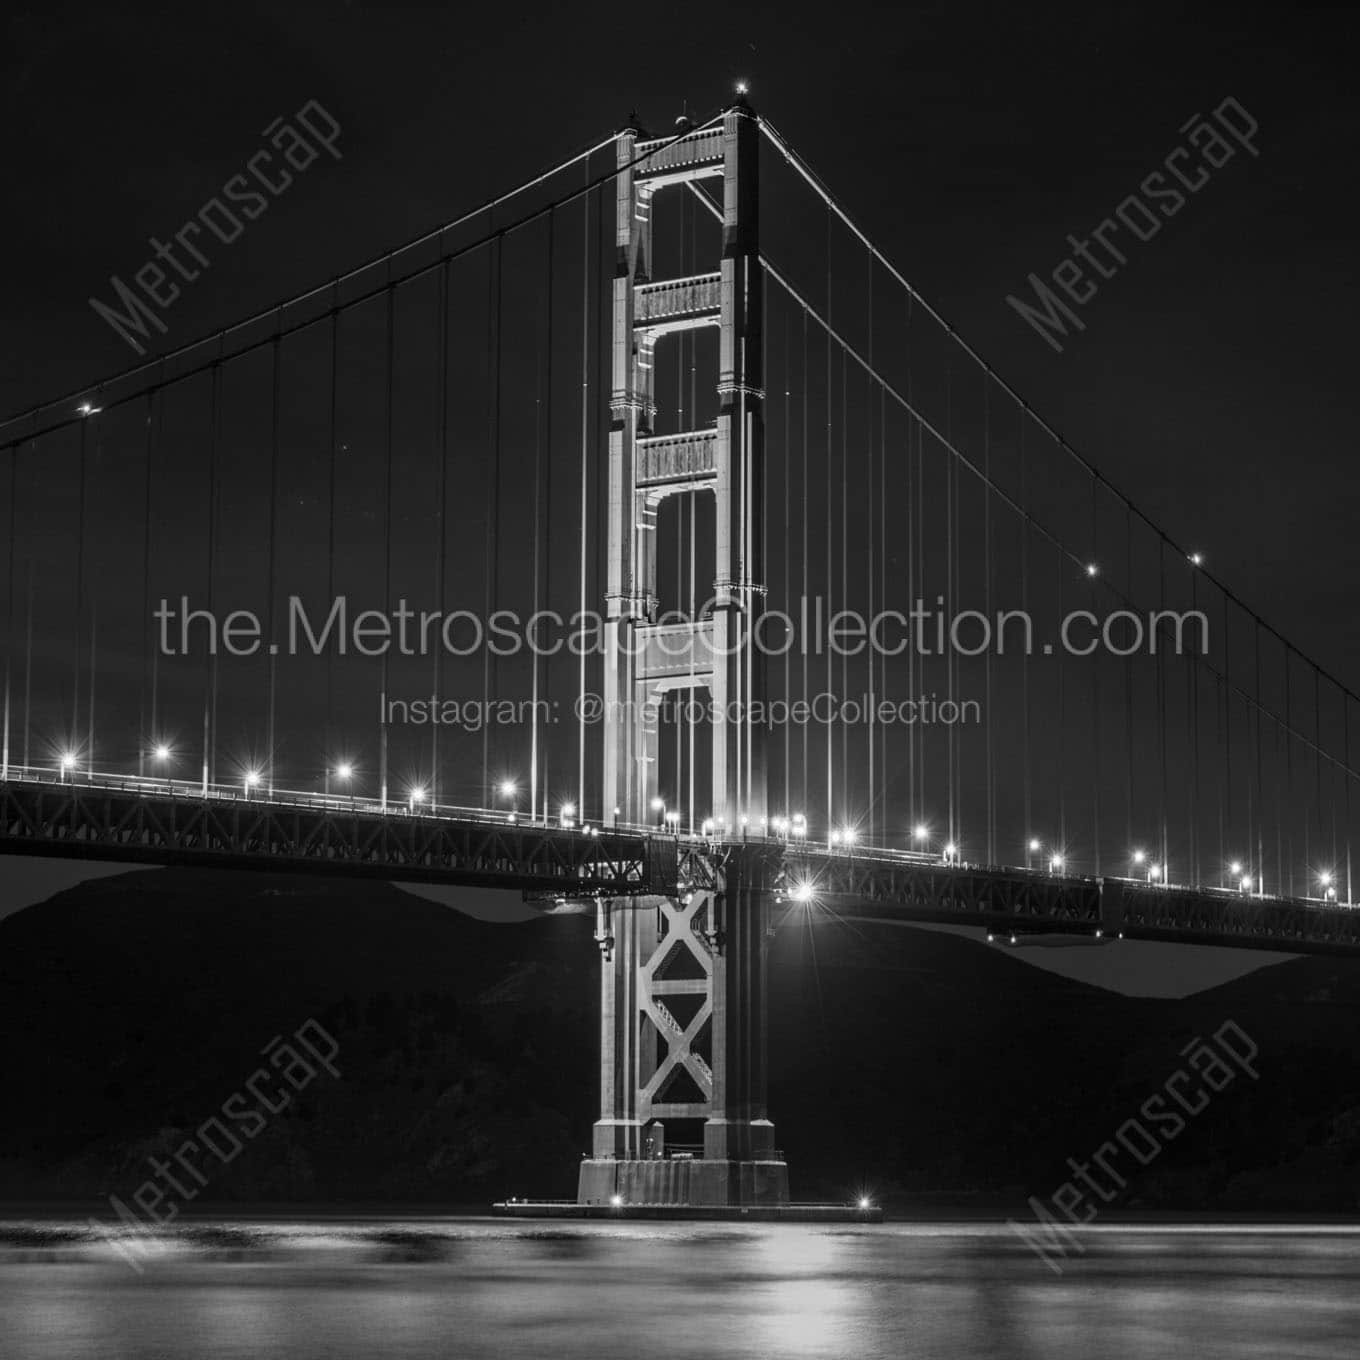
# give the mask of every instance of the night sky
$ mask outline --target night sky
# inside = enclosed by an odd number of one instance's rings
[[[170,234],[255,151],[269,122],[316,99],[340,122],[343,159],[316,163],[168,309],[160,353],[408,239],[619,127],[632,111],[660,132],[683,110],[707,116],[746,78],[754,105],[802,152],[891,260],[1078,450],[1303,651],[1345,680],[1360,672],[1360,626],[1350,602],[1360,560],[1351,530],[1348,473],[1355,416],[1348,362],[1360,290],[1353,250],[1357,145],[1350,14],[1346,9],[1208,12],[1188,7],[1034,8],[972,5],[849,9],[544,7],[510,11],[366,6],[102,9],[15,6],[5,21],[0,97],[5,101],[8,297],[1,319],[0,411],[13,414],[124,368],[136,357],[88,305],[148,259],[147,237]],[[1080,312],[1086,326],[1056,354],[1005,303],[1032,271],[1046,276],[1069,252],[1067,234],[1087,235],[1183,138],[1182,123],[1233,97],[1259,122],[1259,158],[1236,154],[1152,241],[1128,247],[1128,260]],[[1132,976],[1173,956],[1125,953]],[[1211,981],[1209,950],[1188,966]]]

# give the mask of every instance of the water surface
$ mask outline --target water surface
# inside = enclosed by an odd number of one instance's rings
[[[201,1220],[127,1247],[135,1266],[84,1221],[47,1219],[0,1222],[0,1354],[7,1360],[249,1360],[256,1357],[548,1357],[649,1357],[1008,1357],[1163,1360],[1174,1355],[1309,1360],[1360,1355],[1360,1229],[1310,1226],[1099,1227],[1083,1232],[1082,1248],[1051,1270],[1003,1224],[766,1225],[540,1222],[447,1218],[260,1221]]]

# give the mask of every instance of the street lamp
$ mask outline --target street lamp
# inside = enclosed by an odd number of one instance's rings
[[[561,805],[559,816],[560,825],[564,828],[571,828],[577,810],[575,804],[571,802],[567,802]]]
[[[1162,876],[1162,867],[1156,863],[1148,865],[1147,876],[1149,882],[1155,882],[1160,880]]]
[[[1336,901],[1336,891],[1332,873],[1328,871],[1324,871],[1319,876],[1320,883],[1324,890],[1324,896],[1328,901]]]
[[[658,814],[658,825],[663,825],[665,818],[665,803],[663,798],[656,796],[651,799],[650,805],[652,810]]]
[[[1027,870],[1032,868],[1031,856],[1038,854],[1042,848],[1041,841],[1037,838],[1032,838],[1027,842],[1026,851],[1026,866]]]
[[[259,771],[252,769],[247,771],[244,777],[244,787],[246,796],[249,797],[251,793],[259,784],[261,780],[261,775]]]
[[[1064,863],[1063,857],[1059,854],[1054,853],[1049,862],[1050,873],[1058,873],[1063,869]]]
[[[517,785],[514,780],[506,779],[501,782],[498,788],[499,795],[511,803],[508,815],[508,820],[513,823],[516,819],[517,813]]]
[[[953,863],[957,861],[958,851],[958,847],[955,842],[951,841],[945,844],[943,851],[944,861],[947,863]]]
[[[422,786],[416,786],[411,789],[409,796],[409,810],[414,814],[416,807],[423,804],[426,800],[427,796],[427,790]]]

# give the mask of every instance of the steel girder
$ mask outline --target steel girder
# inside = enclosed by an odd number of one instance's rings
[[[602,831],[595,835],[572,829],[280,803],[243,799],[203,798],[57,783],[0,783],[0,852],[82,858],[131,863],[307,872],[389,880],[531,889],[569,889],[573,895],[674,893],[677,879],[674,843],[657,843],[640,833]]]
[[[1163,887],[1119,879],[1069,877],[1019,870],[900,861],[866,855],[812,852],[790,847],[785,853],[782,880],[811,883],[814,902],[839,913],[903,920],[975,925],[1000,933],[1096,933],[1135,939],[1309,953],[1352,954],[1360,951],[1360,907],[1281,898],[1262,898],[1211,889]]]

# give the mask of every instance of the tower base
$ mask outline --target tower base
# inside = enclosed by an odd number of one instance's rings
[[[624,1205],[697,1206],[780,1206],[789,1204],[787,1163],[782,1160],[729,1160],[673,1157],[644,1159],[589,1158],[581,1161],[577,1205],[612,1206],[617,1198]]]

